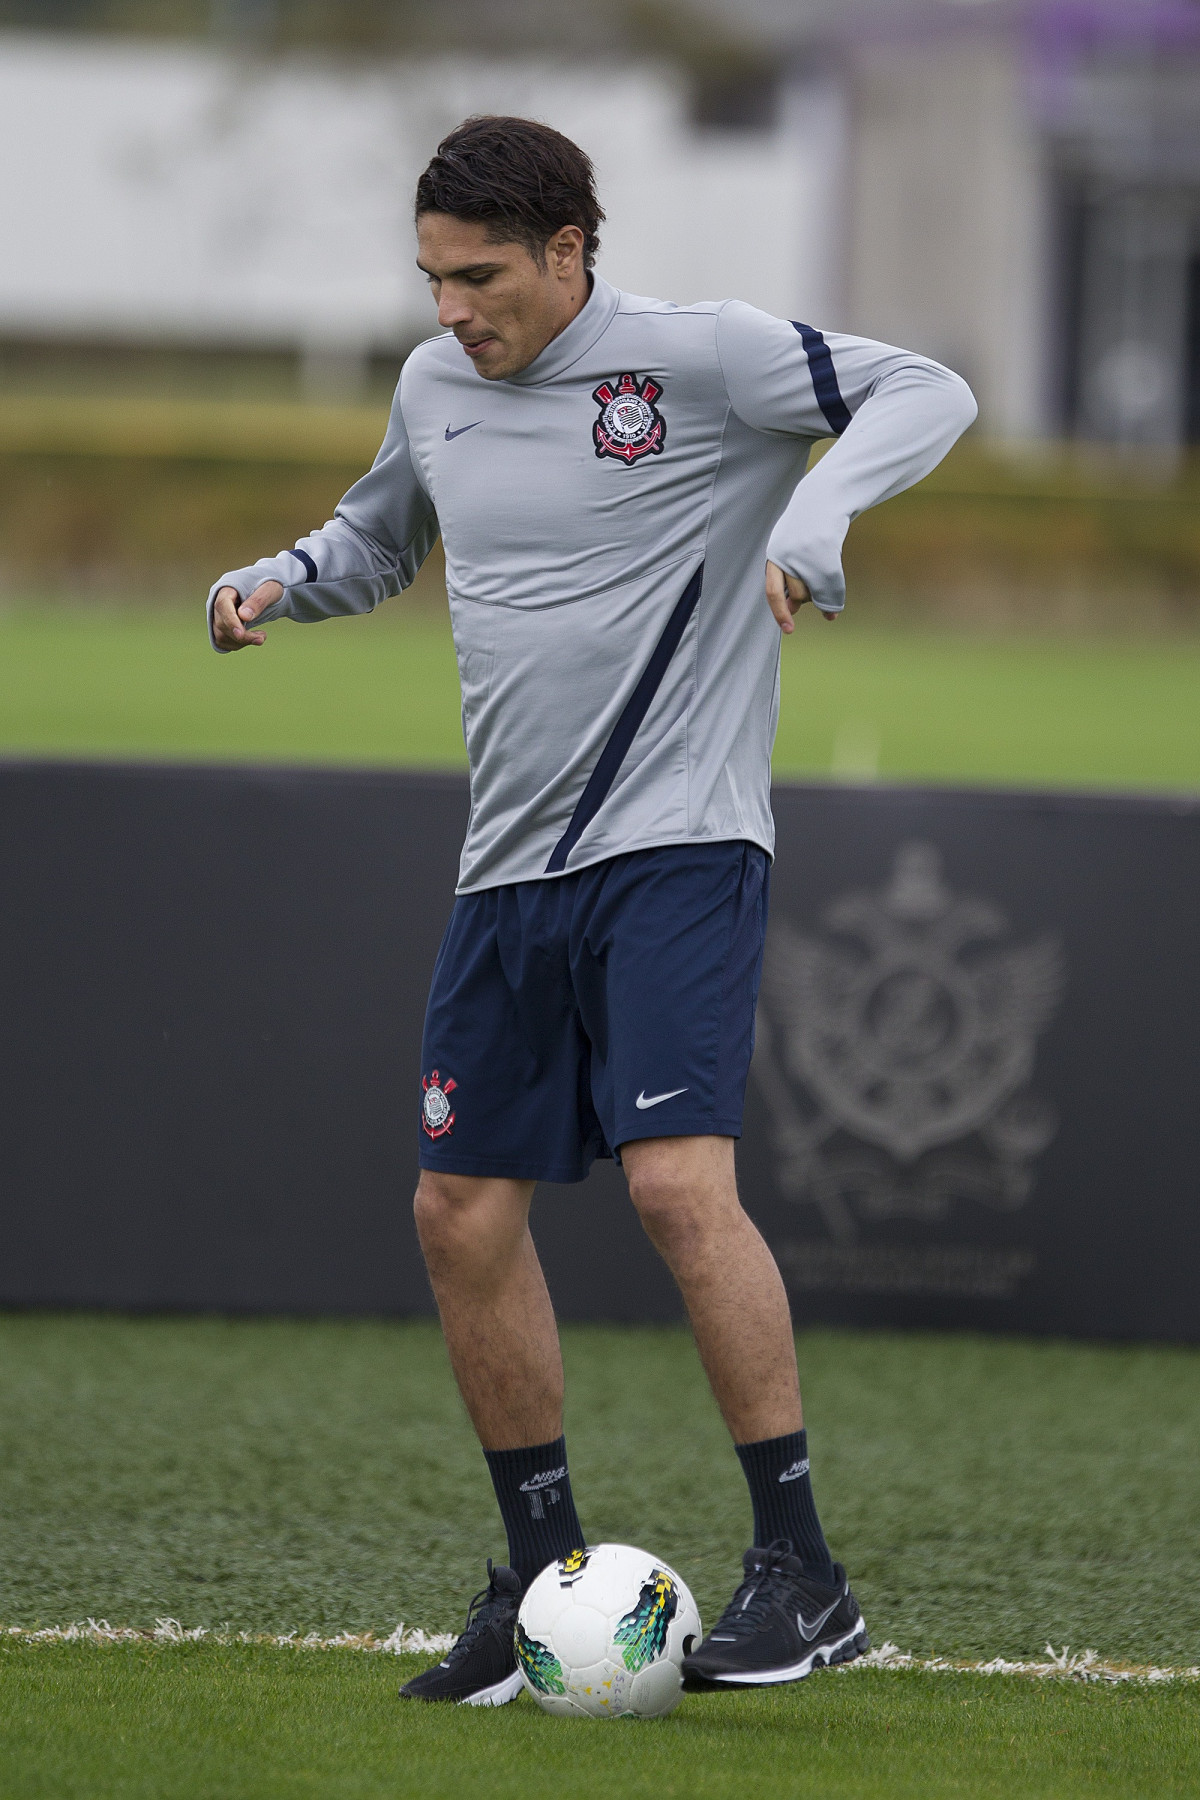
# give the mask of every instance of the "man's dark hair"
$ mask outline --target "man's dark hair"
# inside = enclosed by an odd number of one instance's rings
[[[416,186],[415,216],[436,211],[485,224],[493,241],[519,241],[536,261],[544,261],[546,242],[563,226],[575,225],[584,233],[584,268],[592,267],[599,243],[598,226],[605,216],[596,195],[591,158],[568,138],[545,124],[519,117],[479,116],[467,120],[443,139]]]

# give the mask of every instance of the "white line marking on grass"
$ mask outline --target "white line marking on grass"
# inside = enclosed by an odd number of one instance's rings
[[[987,1661],[956,1660],[942,1657],[921,1659],[905,1653],[888,1641],[849,1664],[837,1665],[838,1673],[875,1669],[898,1670],[912,1669],[930,1673],[960,1673],[1019,1676],[1038,1679],[1064,1679],[1090,1683],[1132,1683],[1145,1685],[1200,1681],[1200,1666],[1164,1667],[1115,1663],[1100,1658],[1095,1651],[1072,1652],[1066,1645],[1058,1652],[1049,1643],[1045,1647],[1046,1661],[1012,1661],[998,1657]]]
[[[281,1635],[232,1630],[229,1626],[212,1629],[203,1627],[185,1628],[177,1619],[159,1618],[152,1629],[112,1626],[105,1620],[89,1619],[83,1622],[34,1630],[12,1626],[0,1629],[0,1638],[31,1645],[47,1643],[88,1642],[99,1645],[139,1642],[173,1644],[207,1642],[222,1645],[254,1645],[311,1650],[346,1649],[394,1654],[443,1654],[455,1641],[455,1634],[433,1634],[399,1623],[390,1634],[342,1632],[328,1638],[314,1632],[303,1635],[295,1631]]]
[[[172,1618],[159,1618],[152,1629],[113,1626],[103,1619],[35,1629],[0,1626],[0,1640],[32,1646],[55,1643],[86,1642],[99,1646],[132,1643],[244,1645],[303,1650],[345,1650],[390,1654],[444,1654],[456,1640],[454,1633],[432,1633],[400,1623],[389,1634],[341,1632],[331,1636],[293,1632],[276,1634],[234,1631],[230,1628],[185,1627]],[[1065,1646],[1058,1652],[1047,1643],[1044,1661],[1018,1661],[996,1658],[985,1661],[958,1660],[942,1657],[923,1659],[907,1654],[889,1641],[848,1664],[834,1666],[837,1674],[874,1670],[894,1671],[913,1670],[933,1674],[1000,1675],[1111,1684],[1128,1683],[1146,1685],[1200,1682],[1200,1666],[1164,1667],[1116,1663],[1100,1658],[1095,1651],[1073,1652]]]

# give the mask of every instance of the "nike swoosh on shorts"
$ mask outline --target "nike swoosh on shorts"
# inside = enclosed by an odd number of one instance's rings
[[[635,1102],[637,1109],[645,1110],[688,1091],[687,1086],[650,1097],[645,1096],[644,1090],[640,1093]]]
[[[451,429],[448,424],[445,430],[445,441],[448,442],[483,423],[484,421],[480,420],[456,429]]]

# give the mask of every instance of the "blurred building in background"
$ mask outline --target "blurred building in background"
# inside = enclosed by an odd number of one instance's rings
[[[5,165],[22,173],[0,196],[0,331],[10,337],[158,339],[296,351],[309,391],[347,390],[370,357],[393,357],[436,328],[435,312],[414,258],[412,195],[418,175],[441,136],[470,112],[513,112],[544,118],[573,134],[594,154],[609,220],[603,232],[602,270],[621,286],[683,299],[737,291],[773,310],[828,316],[836,300],[823,281],[832,261],[828,97],[822,88],[779,129],[726,135],[697,132],[687,123],[684,84],[670,67],[630,62],[598,67],[460,56],[369,65],[304,56],[265,57],[180,45],[0,39],[0,135]]]
[[[581,0],[569,9],[541,0],[85,0],[0,1],[0,242],[0,358],[9,381],[154,361],[189,380],[270,380],[349,397],[389,380],[405,350],[431,329],[432,307],[414,263],[410,207],[414,179],[440,135],[469,112],[513,110],[546,119],[577,138],[595,158],[608,216],[600,267],[617,284],[681,301],[736,293],[771,310],[921,348],[961,370],[980,395],[982,429],[995,438],[1075,437],[1168,447],[1200,438],[1200,8],[1190,0]]]

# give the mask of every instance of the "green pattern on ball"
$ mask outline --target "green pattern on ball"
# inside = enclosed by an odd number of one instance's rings
[[[548,1648],[528,1635],[519,1621],[516,1628],[515,1645],[517,1659],[523,1673],[532,1686],[542,1693],[561,1695],[565,1693],[561,1664]]]
[[[622,1654],[625,1667],[634,1673],[662,1656],[670,1623],[676,1614],[678,1599],[675,1583],[664,1570],[655,1569],[643,1586],[636,1607],[619,1622],[614,1632],[614,1643],[624,1646]]]

